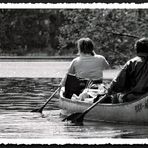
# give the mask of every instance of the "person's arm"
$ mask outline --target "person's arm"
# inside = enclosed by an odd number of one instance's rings
[[[107,69],[111,68],[110,67],[109,63],[108,62],[104,56],[103,59],[103,64],[104,70]]]
[[[67,72],[65,76],[61,81],[60,86],[63,87],[65,86],[65,83],[67,78],[67,74],[71,73],[69,74],[75,74],[75,70],[74,66],[75,58],[70,64],[70,65]]]
[[[130,65],[127,63],[126,63],[123,68],[120,72],[115,79],[113,79],[111,83],[109,88],[108,89],[108,94],[110,95],[114,93],[122,92],[126,91],[128,86],[127,87],[128,83],[128,70]]]

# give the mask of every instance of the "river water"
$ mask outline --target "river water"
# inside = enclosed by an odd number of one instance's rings
[[[44,109],[42,114],[36,113],[30,111],[36,108],[40,108],[47,100],[52,93],[56,90],[61,78],[31,77],[5,77],[3,74],[3,77],[0,77],[0,136],[1,142],[9,143],[17,141],[27,143],[29,142],[34,143],[61,143],[59,142],[68,143],[79,143],[83,141],[85,143],[104,143],[115,140],[120,139],[123,143],[122,139],[130,139],[128,143],[132,141],[137,143],[139,141],[131,140],[137,138],[143,140],[148,138],[148,126],[136,125],[121,124],[101,123],[97,123],[89,122],[84,124],[84,126],[77,126],[66,122],[62,122],[62,118],[60,115],[60,110],[58,107],[58,94],[54,97]],[[114,142],[120,143],[119,140]],[[67,141],[64,140],[67,139]]]

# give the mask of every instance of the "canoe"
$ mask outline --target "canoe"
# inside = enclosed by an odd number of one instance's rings
[[[142,124],[147,124],[148,126],[148,94],[146,94],[142,96],[142,97],[135,101],[123,103],[115,104],[102,104],[104,103],[99,104],[96,106],[84,116],[84,121],[103,122],[121,123]],[[61,109],[61,114],[65,116],[67,116],[73,113],[80,112],[82,112],[90,106],[92,105],[92,102],[76,101],[69,99],[68,99],[64,97],[62,92],[60,92],[60,95],[59,106]]]

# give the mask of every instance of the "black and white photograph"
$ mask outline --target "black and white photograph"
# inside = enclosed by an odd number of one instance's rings
[[[30,144],[34,143],[41,144],[104,144],[108,143],[115,144],[133,144],[145,143],[148,136],[148,4],[101,4],[93,3],[91,4],[4,4],[0,5],[0,141],[5,144],[7,143]]]

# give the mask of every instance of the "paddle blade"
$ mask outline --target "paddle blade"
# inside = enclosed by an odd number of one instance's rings
[[[76,124],[79,125],[83,125],[83,123],[84,115],[81,113],[74,113],[70,115],[63,119],[62,121],[71,121],[71,122]]]
[[[42,108],[38,109],[35,109],[30,112],[37,112],[42,113]]]

